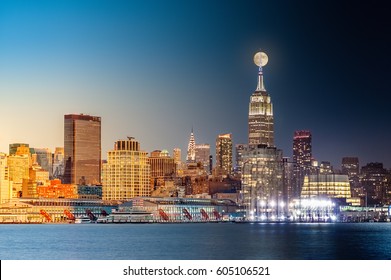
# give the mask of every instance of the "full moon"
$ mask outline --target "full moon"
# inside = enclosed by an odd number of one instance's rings
[[[268,55],[267,57],[266,53],[262,52],[257,52],[254,56],[254,63],[258,66],[262,66],[262,67],[266,65],[268,62]]]

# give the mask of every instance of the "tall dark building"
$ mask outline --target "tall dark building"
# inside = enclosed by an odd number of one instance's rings
[[[242,155],[245,150],[247,146],[248,145],[242,144],[236,144],[235,147],[235,164],[234,168],[237,173],[241,174],[242,170],[242,168],[243,162]]]
[[[312,152],[312,136],[310,132],[311,131],[303,130],[299,130],[301,131],[296,131],[294,132],[293,143],[293,161],[299,165],[302,166],[311,166]]]
[[[363,190],[367,197],[367,201],[369,205],[380,204],[389,204],[391,199],[390,186],[389,179],[389,172],[384,168],[382,163],[375,162],[371,162],[361,168],[362,182]]]
[[[345,157],[343,158],[342,159],[342,174],[348,175],[349,180],[352,194],[353,197],[365,197],[364,189],[362,187],[359,176],[360,174],[360,170],[359,161],[358,157]]]
[[[64,144],[65,164],[64,183],[85,185],[100,184],[101,180],[101,118],[99,117],[80,114],[64,115]]]
[[[301,191],[303,184],[305,176],[310,174],[311,167],[312,153],[312,136],[309,130],[305,130],[294,131],[293,144],[293,164],[294,162],[293,171],[293,176],[291,190],[291,195],[294,197],[300,197]]]
[[[359,161],[358,157],[346,157],[342,158],[342,173],[348,175],[349,177],[349,178],[360,175],[359,174]]]
[[[259,66],[258,77],[258,83],[255,92],[251,95],[250,99],[249,108],[248,129],[249,133],[248,138],[248,144],[253,147],[255,147],[260,144],[266,145],[271,147],[274,146],[274,127],[273,108],[272,104],[271,99],[264,86],[263,79],[263,73],[262,66]]]

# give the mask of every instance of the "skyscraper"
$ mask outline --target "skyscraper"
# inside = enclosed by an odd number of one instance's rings
[[[165,181],[171,181],[174,179],[176,172],[176,166],[175,159],[169,155],[167,150],[160,151],[162,150],[156,150],[150,153],[148,160],[150,166],[152,187],[153,186],[155,190],[157,186],[164,185]]]
[[[305,176],[310,174],[312,157],[312,136],[309,130],[305,130],[294,131],[293,144],[293,164],[294,162],[293,170],[293,174],[292,185],[290,188],[291,192],[291,196],[296,198],[300,197],[304,181]]]
[[[174,148],[173,151],[173,156],[175,163],[176,165],[177,163],[177,165],[181,163],[181,149],[179,148]]]
[[[30,158],[28,154],[19,154],[18,153],[8,156],[8,162],[7,160],[8,168],[8,175],[9,181],[13,181],[12,188],[12,197],[14,198],[21,197],[23,180],[29,180],[29,174]]]
[[[120,140],[115,142],[114,150],[108,151],[107,154],[107,163],[103,163],[103,178],[102,183],[103,199],[110,200],[127,200],[137,196],[150,196],[151,189],[150,182],[151,174],[147,156],[147,152],[140,150],[140,144],[132,137],[128,137],[128,140]]]
[[[359,158],[357,157],[343,157],[342,160],[342,174],[348,175],[351,188],[352,196],[353,197],[365,197],[364,189],[363,188],[360,182],[360,171]]]
[[[258,83],[255,92],[251,95],[250,99],[249,108],[248,129],[249,133],[248,138],[248,144],[251,146],[256,146],[262,144],[268,146],[274,146],[274,127],[273,108],[272,104],[271,99],[264,86],[263,79],[263,73],[262,66],[259,66],[258,77]]]
[[[45,170],[49,172],[49,176],[52,177],[53,164],[52,159],[52,153],[50,149],[48,148],[35,148],[35,152],[37,156],[37,163]]]
[[[194,136],[193,129],[192,129],[189,140],[187,153],[186,162],[188,164],[195,163],[195,140]]]
[[[62,147],[56,147],[53,156],[53,161],[52,159],[53,164],[52,175],[53,173],[53,178],[62,178],[62,177],[64,174],[64,168],[65,170],[64,161],[64,148]]]
[[[237,172],[240,174],[242,171],[242,167],[243,163],[242,156],[243,152],[247,146],[248,145],[242,144],[236,144],[235,147],[235,172]]]
[[[312,136],[309,130],[300,130],[300,131],[296,131],[294,132],[293,143],[293,161],[296,163],[300,166],[304,166],[308,167],[311,166],[312,152]]]
[[[210,169],[210,145],[208,144],[196,144],[195,147],[195,159],[196,163],[201,163],[204,168],[205,171],[209,173]]]
[[[232,171],[232,136],[229,132],[229,134],[220,134],[216,139],[216,167],[221,169],[226,174],[230,174]]]
[[[285,202],[284,206],[287,206],[287,192],[284,188],[284,170],[284,166],[281,164],[283,160],[282,151],[274,147],[267,147],[263,145],[259,145],[258,147],[249,146],[245,146],[242,152],[242,182],[243,204],[245,205],[247,218],[252,219],[256,219],[260,218],[259,205],[263,205],[270,208],[270,212],[266,215],[278,215],[278,207],[281,206],[281,202]],[[280,213],[284,212],[282,208]],[[271,207],[275,204],[275,208]],[[255,208],[255,213],[252,213]]]
[[[71,114],[64,116],[64,146],[65,162],[64,183],[69,184],[79,184],[84,185],[99,184],[101,180],[101,118],[96,116]]]

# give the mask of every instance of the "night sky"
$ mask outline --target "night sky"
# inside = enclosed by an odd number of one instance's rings
[[[0,1],[0,151],[8,152],[8,143],[25,142],[34,147],[48,147],[63,146],[63,116],[72,112],[102,116],[102,152],[103,158],[116,140],[131,136],[140,141],[142,149],[148,151],[180,147],[184,158],[190,133],[193,126],[196,143],[210,143],[214,150],[216,136],[220,133],[233,133],[234,144],[247,142],[248,101],[256,86],[258,68],[253,63],[253,55],[260,49],[269,55],[269,63],[264,68],[265,87],[271,96],[274,107],[276,145],[283,150],[285,156],[292,156],[292,138],[295,130],[308,129],[313,133],[313,155],[319,161],[330,161],[338,169],[344,156],[359,156],[361,166],[371,162],[383,162],[386,168],[391,168],[391,140],[389,100],[391,34],[390,9],[380,3],[346,4],[336,1],[302,1],[296,2],[252,1]]]

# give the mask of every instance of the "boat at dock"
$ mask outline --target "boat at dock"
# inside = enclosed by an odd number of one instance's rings
[[[75,224],[83,224],[92,223],[91,219],[89,219],[91,218],[87,216],[83,216],[81,217],[75,218]]]
[[[96,222],[99,223],[149,223],[153,222],[153,215],[151,212],[143,211],[115,211],[110,214],[110,215],[103,217],[98,218]]]

